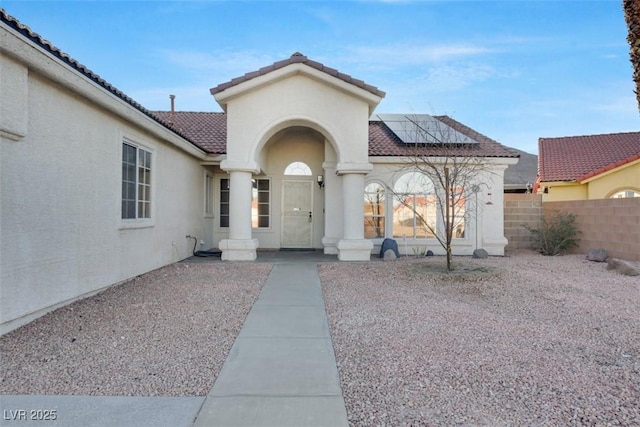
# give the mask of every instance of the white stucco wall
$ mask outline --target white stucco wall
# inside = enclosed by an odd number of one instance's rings
[[[479,186],[477,209],[475,196],[471,196],[467,201],[467,215],[465,219],[465,238],[453,238],[452,250],[454,255],[471,255],[476,248],[484,248],[491,255],[500,256],[504,255],[504,247],[507,241],[504,235],[504,213],[503,208],[504,174],[507,164],[513,163],[517,159],[486,159],[486,172],[477,178]],[[411,238],[393,237],[392,218],[392,188],[399,177],[410,171],[406,166],[398,162],[397,158],[374,158],[370,158],[374,166],[373,171],[366,176],[366,184],[374,182],[380,183],[387,188],[386,199],[386,236],[396,240],[402,255],[412,255],[414,250],[431,250],[438,255],[445,255],[445,250],[435,238]],[[374,245],[372,254],[379,254],[383,238],[373,239]]]
[[[262,146],[266,144],[275,133],[290,126],[308,126],[322,133],[335,147],[340,163],[367,162],[369,105],[360,99],[303,74],[295,74],[279,81],[275,84],[260,87],[256,90],[245,91],[241,95],[228,100],[226,105],[228,121],[227,126],[228,141],[234,141],[234,144],[228,143],[227,158],[233,161],[258,161]]]
[[[3,54],[20,51],[19,40],[3,38],[2,81],[23,81],[28,101],[12,103],[2,93],[2,111],[11,111],[9,125],[22,129],[18,138],[0,134],[0,196],[0,332],[4,333],[58,306],[151,270],[187,257],[191,254],[191,242],[184,238],[186,234],[202,234],[204,229],[203,208],[204,174],[196,150],[144,115],[94,84],[85,82],[77,73],[67,69],[46,54],[33,49],[23,58]],[[131,224],[121,220],[122,143],[125,138],[152,151],[152,221]],[[40,62],[48,62],[47,76],[39,72]],[[126,112],[126,120],[119,115],[118,111]],[[20,125],[20,117],[25,117],[26,124]]]

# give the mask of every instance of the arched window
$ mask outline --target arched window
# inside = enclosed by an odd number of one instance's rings
[[[312,172],[309,166],[303,162],[292,162],[285,168],[284,175],[312,176]]]
[[[365,238],[373,239],[374,238],[383,238],[385,235],[385,204],[386,198],[384,186],[378,183],[370,183],[365,187],[364,198],[364,230]]]
[[[626,189],[624,190],[618,191],[611,195],[610,198],[627,198],[640,197],[640,192],[630,189]]]
[[[437,224],[437,207],[435,189],[433,184],[429,178],[423,174],[416,172],[410,172],[401,176],[394,185],[393,194],[393,238],[405,237],[414,238],[429,238],[435,236]]]

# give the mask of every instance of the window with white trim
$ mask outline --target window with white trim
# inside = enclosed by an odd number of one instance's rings
[[[426,175],[416,172],[410,172],[401,176],[394,186],[393,197],[393,237],[422,238],[433,238],[437,225],[437,207],[434,185]]]
[[[270,179],[264,178],[252,178],[251,220],[253,228],[266,228],[270,227]],[[227,178],[220,179],[219,226],[223,228],[229,227],[230,189],[230,180]]]
[[[151,152],[127,142],[123,142],[122,149],[122,194],[121,215],[122,219],[146,219],[151,218],[151,170],[152,166]]]
[[[251,212],[252,226],[254,228],[268,228],[270,225],[270,179],[259,178],[261,179],[252,179],[252,202],[251,206],[252,214]]]
[[[385,204],[386,200],[385,187],[376,182],[368,184],[365,188],[364,199],[364,230],[365,238],[371,239],[376,238],[384,238],[385,234]]]
[[[230,180],[227,178],[221,178],[220,181],[220,190],[219,213],[219,227],[224,228],[229,227],[229,217],[230,195]]]
[[[205,216],[213,216],[213,176],[207,172],[205,175],[205,192],[204,203],[205,207],[204,212]]]

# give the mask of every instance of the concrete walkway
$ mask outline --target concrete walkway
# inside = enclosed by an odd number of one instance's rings
[[[348,426],[347,418],[330,337],[317,269],[318,253],[309,253],[292,260],[290,256],[270,260],[275,266],[250,312],[213,387],[208,396],[180,397],[71,396],[59,395],[34,396],[18,395],[0,395],[0,426],[63,426],[68,427],[137,426],[198,427],[213,426]]]
[[[213,426],[348,426],[346,412],[343,399],[318,276],[315,263],[307,262],[275,264],[258,299],[251,310],[211,391],[207,397],[194,425],[198,427]]]

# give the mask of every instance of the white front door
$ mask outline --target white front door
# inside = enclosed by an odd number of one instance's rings
[[[282,222],[281,226],[282,230],[281,243],[281,248],[312,248],[313,214],[313,181],[309,180],[284,180],[282,187]]]

